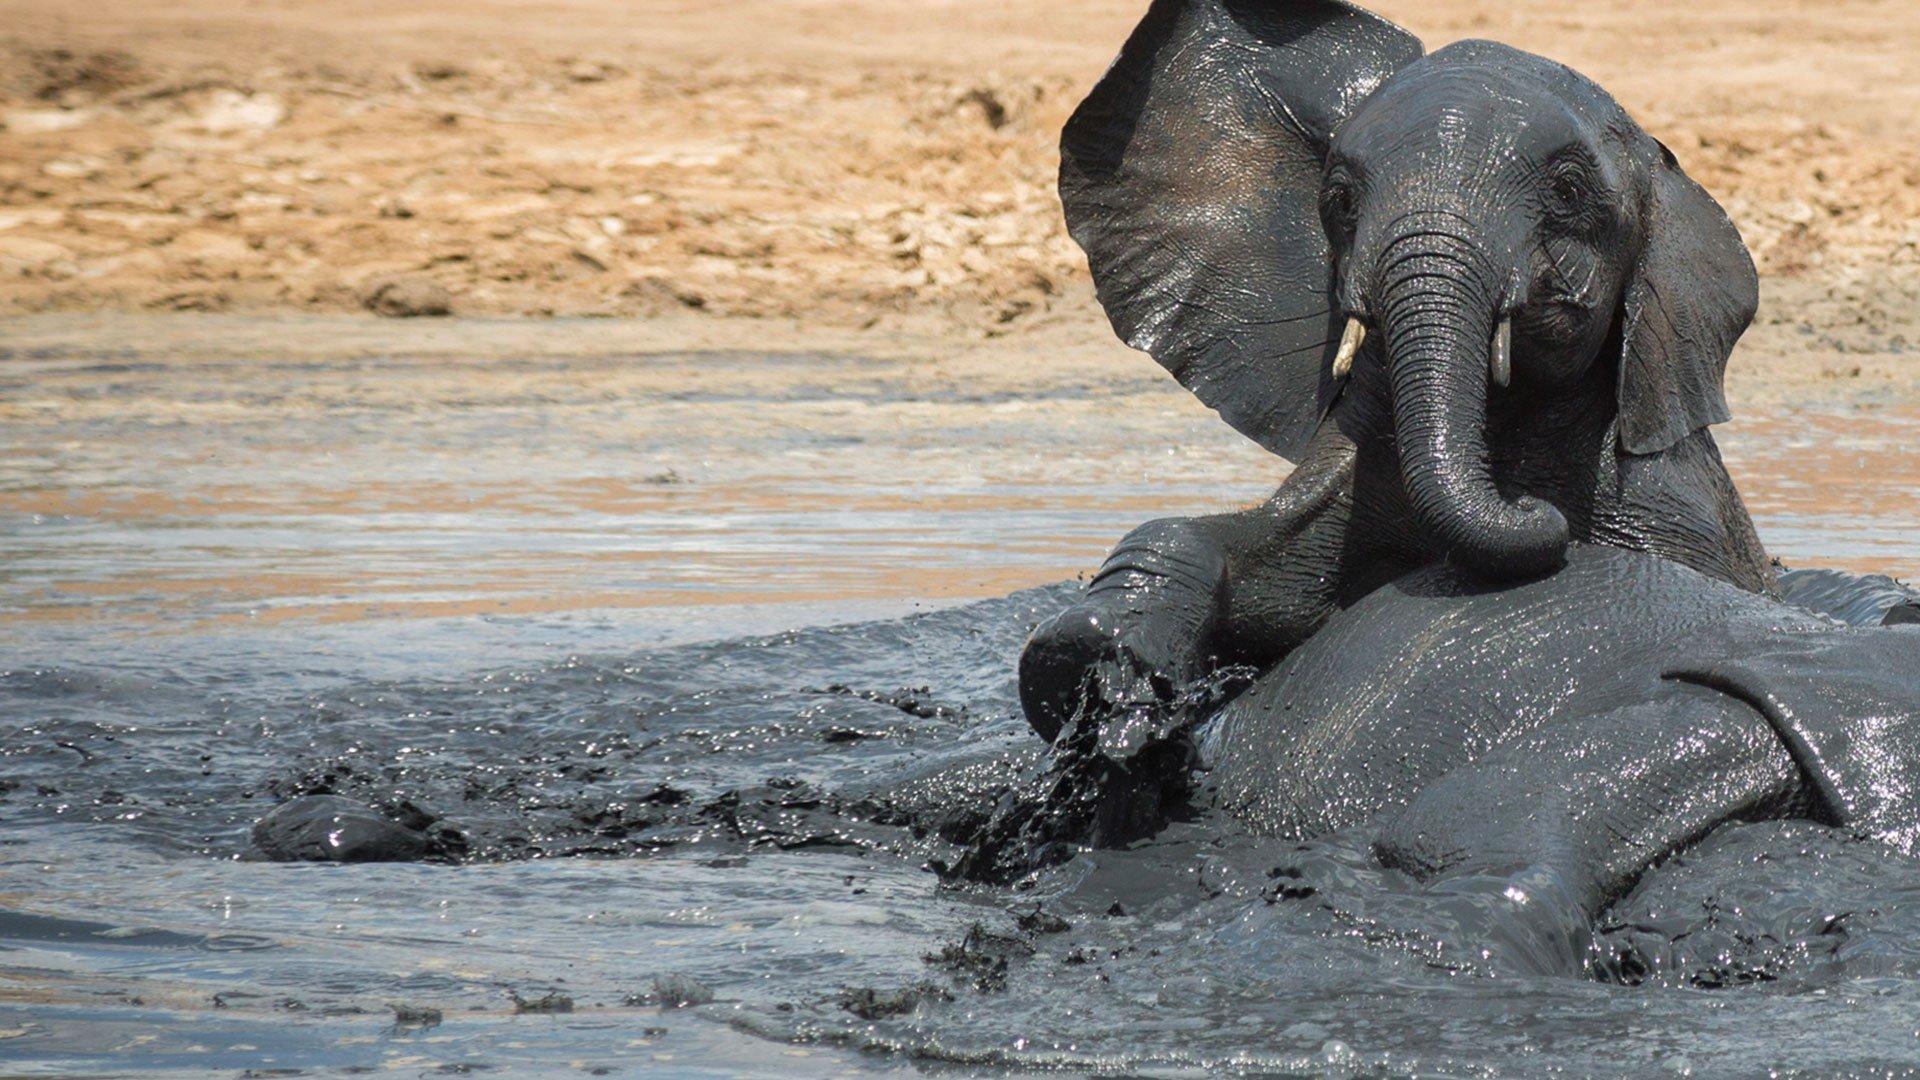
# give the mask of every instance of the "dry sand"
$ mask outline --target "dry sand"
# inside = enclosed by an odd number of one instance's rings
[[[924,355],[1048,353],[1118,364],[1051,190],[1058,126],[1136,20],[1145,0],[1083,0],[1052,4],[934,0],[546,0],[542,2],[313,0],[0,0],[0,314],[89,311],[338,312],[445,305],[462,315],[575,314],[638,316],[678,344],[848,341],[853,348]],[[1607,84],[1728,205],[1767,278],[1767,307],[1734,375],[1739,396],[1909,392],[1920,331],[1920,9],[1908,0],[1815,2],[1381,0],[1377,8],[1436,44],[1486,36],[1563,59]],[[10,337],[78,325],[58,319],[12,323]]]

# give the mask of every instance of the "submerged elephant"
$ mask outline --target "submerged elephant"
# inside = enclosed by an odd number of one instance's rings
[[[1438,888],[1474,892],[1492,904],[1488,939],[1510,941],[1509,963],[1539,971],[1577,967],[1588,920],[1625,892],[1647,867],[1727,821],[1806,816],[1920,855],[1920,631],[1884,611],[1909,611],[1912,595],[1854,578],[1838,591],[1817,575],[1794,591],[1874,623],[1856,626],[1732,587],[1663,558],[1576,544],[1563,570],[1538,581],[1492,588],[1440,565],[1390,583],[1345,611],[1213,719],[1200,740],[1219,809],[1261,834],[1303,840],[1350,827],[1372,828],[1378,862]]]
[[[1723,367],[1757,307],[1757,274],[1738,233],[1715,201],[1599,87],[1562,65],[1486,41],[1465,41],[1426,56],[1418,39],[1377,17],[1333,0],[1155,0],[1118,59],[1065,128],[1060,185],[1071,233],[1088,253],[1099,295],[1122,339],[1148,352],[1238,429],[1299,466],[1267,503],[1241,513],[1148,523],[1119,544],[1078,604],[1038,629],[1021,662],[1021,695],[1031,723],[1050,740],[1077,710],[1167,700],[1219,662],[1268,666],[1373,588],[1442,557],[1486,579],[1518,579],[1552,570],[1573,540],[1659,554],[1750,593],[1773,594],[1774,574],[1707,427],[1727,419]]]

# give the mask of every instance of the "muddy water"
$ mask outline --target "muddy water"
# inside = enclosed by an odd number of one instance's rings
[[[1014,772],[1036,749],[1014,713],[1010,664],[1027,629],[1118,535],[1148,516],[1200,512],[1257,499],[1279,476],[1273,462],[1149,374],[1045,368],[1020,384],[854,356],[741,352],[466,356],[318,345],[328,325],[272,324],[250,352],[208,356],[135,338],[15,349],[0,358],[0,1070],[185,1074],[248,1069],[642,1071],[666,1075],[835,1075],[937,1068],[941,1063],[1198,1076],[1224,1069],[1320,1074],[1814,1075],[1920,1061],[1920,871],[1807,825],[1730,829],[1693,858],[1654,874],[1619,917],[1664,932],[1677,960],[1642,987],[1449,975],[1418,943],[1419,906],[1335,840],[1315,854],[1320,894],[1338,903],[1289,905],[1268,892],[1273,852],[1222,852],[1181,830],[1128,854],[1084,858],[1015,895],[943,888],[921,866],[951,853],[931,838],[846,810],[905,777],[976,762]],[[1776,554],[1794,562],[1908,573],[1920,565],[1918,409],[1830,409],[1745,417],[1722,442]],[[302,866],[242,860],[249,825],[278,799],[328,789],[368,800],[403,798],[460,824],[474,842],[460,865]],[[523,1010],[556,992],[572,1011]],[[281,356],[272,333],[309,335]]]

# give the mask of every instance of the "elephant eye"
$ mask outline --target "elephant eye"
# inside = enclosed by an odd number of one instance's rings
[[[1337,238],[1346,238],[1351,236],[1357,221],[1357,201],[1351,182],[1343,178],[1334,178],[1327,184],[1322,196],[1322,213],[1329,234]]]
[[[1578,167],[1563,165],[1549,171],[1545,184],[1545,199],[1549,209],[1558,217],[1573,217],[1581,211],[1587,199],[1588,186]]]

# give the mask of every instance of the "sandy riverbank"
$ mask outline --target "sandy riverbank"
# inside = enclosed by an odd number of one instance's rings
[[[1079,256],[1062,231],[1052,190],[1056,130],[1139,14],[1135,0],[1080,0],[1036,13],[1006,0],[921,4],[757,0],[724,6],[603,0],[410,4],[116,0],[81,17],[51,0],[0,0],[0,313],[197,310],[256,314],[359,311],[384,281],[432,283],[458,315],[597,314],[645,320],[627,341],[671,335],[798,344],[853,337],[855,351],[969,352],[985,337],[1017,337],[1016,353],[1111,357]],[[1767,276],[1768,308],[1736,371],[1736,393],[1773,392],[1772,382],[1906,387],[1920,325],[1920,8],[1869,0],[1753,7],[1724,0],[1678,5],[1619,0],[1571,9],[1543,1],[1500,6],[1460,0],[1383,0],[1379,8],[1437,43],[1471,35],[1497,38],[1569,61],[1610,86],[1730,206]]]

